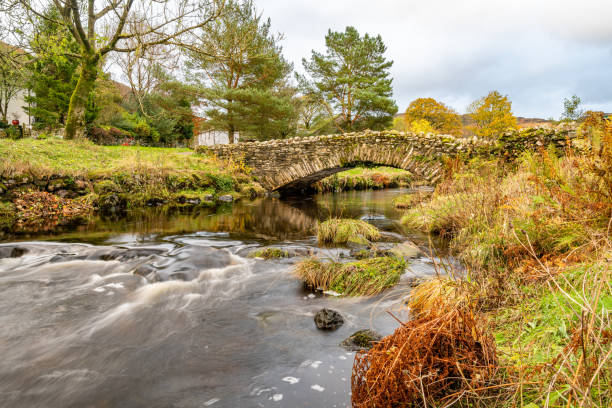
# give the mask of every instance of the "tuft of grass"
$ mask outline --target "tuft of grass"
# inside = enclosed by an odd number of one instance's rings
[[[380,231],[374,226],[362,220],[332,218],[317,225],[317,236],[320,244],[337,244],[354,243],[365,244],[371,241],[378,241],[381,237]]]
[[[256,258],[271,259],[287,258],[289,255],[287,251],[280,248],[272,247],[267,247],[269,248],[264,248],[256,250],[250,253],[249,257]]]
[[[418,318],[428,315],[429,316],[445,314],[463,307],[472,306],[468,300],[468,294],[461,285],[460,282],[445,278],[437,277],[419,284],[411,290],[409,299],[407,304],[413,315]]]
[[[304,283],[308,287],[315,290],[331,290],[347,296],[366,296],[378,294],[384,290],[397,284],[406,267],[406,263],[402,260],[390,257],[376,257],[348,263],[324,262],[315,258],[306,259],[298,263],[295,268],[295,273]]]

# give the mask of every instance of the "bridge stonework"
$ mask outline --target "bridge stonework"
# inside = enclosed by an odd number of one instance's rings
[[[562,146],[567,138],[567,132],[548,131],[518,136],[507,133],[506,142],[502,143],[474,138],[458,138],[448,135],[443,135],[412,133],[402,133],[395,131],[366,131],[338,135],[318,136],[211,146],[199,149],[201,151],[212,151],[219,159],[239,161],[250,167],[260,183],[268,190],[290,191],[307,189],[313,183],[332,174],[363,164],[383,165],[409,171],[416,179],[433,184],[442,176],[443,158],[461,155],[468,157],[485,152],[490,153],[496,150],[523,150],[527,145],[542,146],[551,143]]]

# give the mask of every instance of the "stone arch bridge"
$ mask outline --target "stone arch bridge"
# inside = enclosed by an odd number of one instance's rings
[[[435,183],[442,175],[443,158],[460,155],[471,156],[478,154],[490,154],[498,150],[509,152],[516,150],[522,150],[530,145],[537,146],[552,144],[563,145],[568,136],[567,132],[557,132],[549,130],[538,129],[530,132],[511,132],[502,137],[501,142],[495,142],[474,138],[458,138],[448,135],[401,133],[394,131],[347,133],[347,134],[273,140],[260,142],[248,142],[229,145],[219,145],[199,148],[200,151],[211,151],[221,159],[239,161],[250,167],[260,183],[268,190],[284,192],[297,191],[308,189],[312,183],[338,172],[363,164],[380,165],[398,168],[408,171],[417,179],[429,183]]]

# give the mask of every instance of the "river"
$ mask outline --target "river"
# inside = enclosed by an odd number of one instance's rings
[[[119,220],[97,219],[88,224],[53,233],[13,237],[0,245],[0,406],[5,407],[326,407],[350,407],[350,382],[353,355],[338,344],[358,329],[371,328],[386,336],[399,325],[388,312],[403,320],[409,318],[402,302],[407,294],[409,277],[434,274],[434,268],[427,258],[415,259],[397,287],[372,298],[341,298],[308,293],[292,274],[292,265],[299,256],[278,260],[249,259],[246,254],[261,246],[281,246],[298,255],[313,254],[334,259],[347,259],[348,248],[319,248],[312,228],[330,215],[365,219],[388,233],[388,240],[410,239],[426,246],[426,238],[406,231],[397,223],[401,213],[393,208],[391,200],[403,191],[385,190],[316,195],[298,199],[266,199],[228,205],[220,208],[178,211],[153,209]],[[345,317],[345,325],[333,332],[319,331],[313,321],[314,313],[325,306],[337,310]]]

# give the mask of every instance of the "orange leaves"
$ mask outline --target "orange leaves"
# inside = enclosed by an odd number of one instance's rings
[[[91,211],[91,205],[74,200],[63,198],[47,192],[29,191],[27,192],[18,192],[14,201],[15,206],[17,210],[17,227],[30,230],[50,229],[79,217],[89,214]]]

